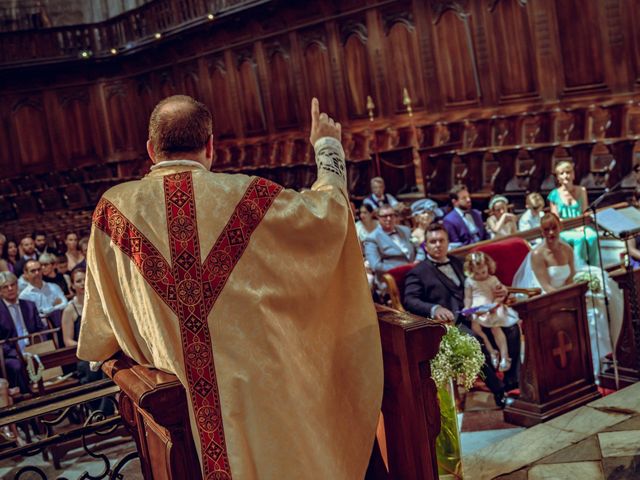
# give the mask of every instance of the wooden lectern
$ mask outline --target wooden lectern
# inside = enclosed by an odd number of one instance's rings
[[[431,378],[430,361],[437,353],[445,329],[438,323],[424,318],[402,313],[382,306],[377,306],[381,335],[384,365],[384,393],[382,407],[386,437],[386,448],[390,478],[408,480],[433,480],[438,478],[435,451],[435,441],[440,429],[440,417],[435,384]],[[130,359],[122,355],[103,364],[103,370],[122,389],[119,402],[122,419],[136,442],[145,479],[182,480],[201,480],[201,471],[190,429],[185,391],[176,376],[138,365]],[[384,472],[375,479],[387,477]]]
[[[529,427],[570,411],[600,397],[594,381],[585,298],[586,282],[565,287],[555,292],[531,298],[513,305],[520,317],[525,339],[525,354],[520,373],[520,397],[506,405],[504,412],[505,420],[514,424]]]

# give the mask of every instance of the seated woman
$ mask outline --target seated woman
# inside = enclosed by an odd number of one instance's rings
[[[543,292],[550,293],[574,282],[576,271],[574,260],[574,253],[570,245],[561,239],[561,222],[556,214],[551,213],[544,216],[541,220],[541,226],[543,242],[532,250],[522,263],[515,275],[511,286],[522,288],[541,288]],[[612,338],[616,341],[622,321],[623,309],[623,298],[622,293],[616,282],[605,276],[606,293],[610,300],[609,310],[611,325],[607,318],[606,307],[604,303],[604,292],[599,293],[588,290],[586,296],[587,313],[591,343],[592,357],[595,375],[599,374],[601,360],[609,353],[613,351]],[[586,266],[584,270],[588,271],[599,283],[602,274],[601,270]]]
[[[85,286],[85,270],[81,268],[76,268],[71,271],[71,290],[75,295],[64,310],[62,317],[62,332],[64,345],[67,347],[77,345],[82,317],[82,312],[84,304]],[[104,378],[102,371],[91,371],[89,362],[80,359],[77,364],[78,375],[81,384],[89,383]],[[89,406],[94,410],[99,409],[106,415],[113,413],[113,406],[112,402],[105,399],[92,401]]]
[[[486,224],[492,238],[502,237],[511,235],[517,232],[516,216],[508,211],[508,199],[501,195],[497,195],[492,197],[489,203],[489,209],[492,213],[487,220]]]
[[[375,217],[373,207],[367,203],[363,203],[359,209],[359,219],[356,223],[356,230],[360,243],[362,244],[367,236],[376,229],[379,223]]]
[[[555,214],[561,219],[573,218],[582,216],[588,207],[587,193],[585,188],[574,184],[575,178],[574,165],[569,161],[561,161],[555,166],[555,171],[558,187],[550,192],[548,196],[551,212]],[[586,226],[562,232],[561,236],[563,240],[573,247],[576,260],[579,267],[585,264],[599,266],[597,234],[593,228]]]

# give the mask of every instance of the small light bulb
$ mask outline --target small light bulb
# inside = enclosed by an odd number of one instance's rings
[[[81,57],[84,58],[88,58],[89,56],[88,52],[86,51],[82,51],[81,53]]]
[[[162,34],[158,32],[157,33],[156,32],[154,36],[156,39],[160,39],[162,35]]]
[[[214,14],[210,13],[207,16],[207,18],[210,20],[214,20],[215,17]]]
[[[113,55],[117,54],[117,49],[115,48],[111,48],[110,51],[111,54]]]

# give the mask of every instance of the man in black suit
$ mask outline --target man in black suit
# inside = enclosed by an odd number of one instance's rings
[[[37,260],[38,258],[36,251],[35,243],[31,236],[26,236],[20,240],[20,245],[21,257],[17,261],[14,267],[15,273],[18,277],[22,275],[24,268],[25,264],[30,260]]]
[[[44,326],[41,320],[35,303],[27,300],[18,300],[17,278],[12,272],[0,272],[0,341],[37,332],[43,330]],[[29,392],[28,382],[23,372],[21,360],[15,348],[23,348],[30,343],[27,338],[14,343],[3,343],[3,351],[6,371],[10,387],[19,386],[21,393]]]
[[[449,244],[447,230],[440,224],[431,224],[427,229],[425,240],[427,259],[416,266],[406,275],[403,303],[408,312],[446,322],[455,322],[463,332],[473,335],[469,320],[459,313],[464,307],[464,281],[463,264],[460,259],[447,255]],[[505,392],[517,387],[520,361],[520,334],[519,325],[511,327],[502,327],[507,338],[510,356],[513,360],[511,368],[505,373],[504,383],[497,377],[495,371],[491,366],[491,359],[481,340],[480,341],[486,360],[482,370],[485,382],[493,394],[497,405],[503,408],[505,400]],[[506,286],[500,285],[495,294],[504,298],[507,294]],[[490,329],[484,328],[485,333],[493,341]]]

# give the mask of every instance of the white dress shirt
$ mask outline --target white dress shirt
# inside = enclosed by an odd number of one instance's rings
[[[20,299],[29,300],[35,303],[41,316],[45,316],[56,310],[63,310],[66,306],[68,302],[59,286],[53,283],[43,282],[42,288],[38,288],[31,284],[30,284],[21,292],[19,297]],[[56,298],[61,300],[60,304],[54,305]]]

